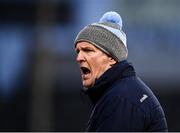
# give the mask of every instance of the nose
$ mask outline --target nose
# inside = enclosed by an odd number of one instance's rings
[[[76,60],[78,61],[76,62],[80,62],[84,61],[84,57],[82,52],[80,51],[77,55]]]

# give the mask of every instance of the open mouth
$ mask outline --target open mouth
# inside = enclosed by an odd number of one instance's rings
[[[89,69],[86,67],[81,67],[81,72],[83,76],[86,76],[91,73],[90,69]]]

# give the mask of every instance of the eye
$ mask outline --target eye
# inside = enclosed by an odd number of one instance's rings
[[[81,51],[78,49],[75,50],[77,54]]]
[[[90,49],[86,48],[88,49],[85,49],[82,51],[87,52],[92,52],[94,50]]]

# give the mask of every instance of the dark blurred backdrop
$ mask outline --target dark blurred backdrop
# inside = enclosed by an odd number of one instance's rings
[[[121,14],[123,21],[123,29],[127,35],[129,54],[128,60],[133,63],[139,76],[149,85],[156,95],[163,106],[167,119],[169,131],[180,131],[180,108],[179,104],[180,100],[180,63],[179,59],[180,55],[180,0],[90,0],[11,0],[0,0],[0,79],[0,131],[83,131],[91,111],[91,104],[88,98],[79,92],[82,86],[79,69],[75,59],[74,46],[73,42],[78,32],[86,25],[90,23],[97,22],[102,15],[107,11],[116,11]]]

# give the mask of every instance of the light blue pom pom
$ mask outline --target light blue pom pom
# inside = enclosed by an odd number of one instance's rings
[[[122,21],[121,16],[117,13],[113,11],[109,11],[111,12],[106,12],[102,17],[99,22],[109,22],[118,24],[120,27],[121,29],[122,27]]]

